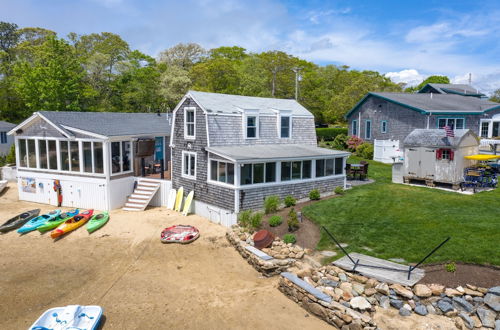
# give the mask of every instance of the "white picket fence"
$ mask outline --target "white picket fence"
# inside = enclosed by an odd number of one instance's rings
[[[403,159],[403,151],[400,147],[400,144],[399,140],[374,140],[374,160],[385,163],[393,163],[396,161]]]

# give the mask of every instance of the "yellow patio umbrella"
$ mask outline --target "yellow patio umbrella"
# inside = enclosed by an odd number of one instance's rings
[[[472,160],[485,161],[497,159],[500,159],[500,155],[495,155],[479,154],[475,154],[477,155],[473,155],[465,156],[464,158]]]

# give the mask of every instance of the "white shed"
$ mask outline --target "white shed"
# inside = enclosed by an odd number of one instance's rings
[[[403,176],[406,183],[416,180],[425,181],[427,185],[444,184],[451,184],[454,189],[458,189],[459,185],[463,180],[464,172],[464,168],[471,166],[473,162],[464,158],[465,156],[477,154],[479,149],[479,140],[478,136],[468,129],[456,129],[454,132],[454,137],[447,137],[445,129],[415,129],[406,137],[403,143],[404,149],[404,163]]]

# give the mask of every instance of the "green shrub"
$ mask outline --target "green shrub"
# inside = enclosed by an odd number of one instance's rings
[[[450,262],[452,263],[449,263],[445,265],[445,269],[447,272],[451,272],[452,273],[456,272],[456,266],[455,262]]]
[[[287,195],[284,199],[284,203],[286,207],[295,206],[296,204],[296,200],[293,196],[289,195]]]
[[[285,234],[283,237],[283,241],[287,244],[292,243],[292,244],[296,243],[296,236],[293,234]]]
[[[289,212],[287,222],[289,230],[289,231],[293,231],[299,228],[299,224],[298,217],[296,212],[293,207]]]
[[[244,210],[246,211],[241,211],[238,215],[238,223],[240,226],[241,227],[246,228],[250,227],[251,221],[252,211],[250,210]]]
[[[15,144],[12,144],[12,145],[9,152],[5,157],[5,163],[8,164],[16,164],[15,148]]]
[[[320,198],[320,193],[318,189],[314,189],[309,192],[309,196],[310,200],[319,200]]]
[[[341,186],[337,186],[336,188],[335,186],[334,193],[338,195],[342,195],[344,192],[344,188]]]
[[[361,157],[365,159],[373,159],[374,150],[374,146],[370,143],[366,142],[364,142],[356,148],[356,154]]]
[[[263,214],[260,212],[254,212],[250,217],[250,224],[253,229],[256,230],[260,228],[262,224],[262,220]]]
[[[335,149],[342,150],[346,150],[348,146],[347,142],[349,138],[347,135],[343,134],[338,134],[340,135],[337,135],[331,144],[331,146]]]
[[[269,218],[268,222],[271,227],[276,227],[282,224],[283,220],[281,216],[278,216],[276,215]]]
[[[266,214],[273,213],[277,211],[280,204],[280,200],[279,196],[278,196],[272,195],[274,196],[267,196],[264,201],[264,206],[265,212]]]
[[[316,128],[316,133],[318,141],[319,140],[330,141],[332,141],[340,134],[348,135],[348,129],[346,128]]]

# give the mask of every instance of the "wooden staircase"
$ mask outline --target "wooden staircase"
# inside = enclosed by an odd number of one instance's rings
[[[160,183],[158,181],[145,179],[142,178],[138,180],[136,188],[132,194],[128,198],[127,202],[123,208],[123,210],[128,211],[144,211],[160,187]]]

